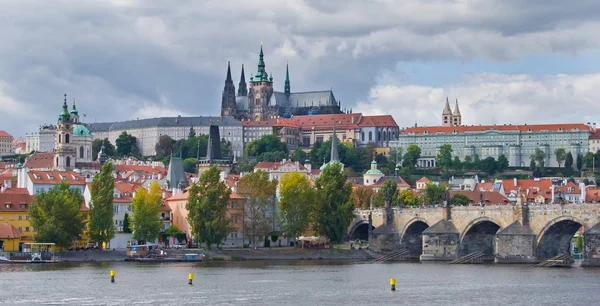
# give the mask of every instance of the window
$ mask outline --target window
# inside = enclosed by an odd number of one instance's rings
[[[12,205],[10,204],[5,204],[6,209],[7,208],[11,208]]]
[[[29,215],[26,215],[25,219],[26,217],[26,220],[29,220],[30,216],[29,218]]]
[[[26,209],[27,207],[27,205],[25,204],[20,204],[20,208],[22,209]]]
[[[79,155],[80,158],[84,158],[84,150],[83,146],[81,146],[79,151],[80,155],[79,153],[80,157]]]
[[[66,167],[70,167],[71,165],[71,160],[69,156],[67,156],[66,159]]]
[[[67,134],[65,136],[65,143],[69,143],[70,136],[71,135]]]
[[[20,214],[18,217],[18,220],[22,220],[22,216]]]
[[[368,136],[369,134],[368,140],[371,141],[372,141],[372,133],[370,130],[369,132]]]
[[[114,205],[114,214],[119,214],[119,206],[118,205]]]
[[[29,232],[30,230],[29,226],[28,228],[27,226],[25,229],[26,232]]]
[[[361,132],[361,141],[364,141],[365,139],[365,137],[364,132]]]

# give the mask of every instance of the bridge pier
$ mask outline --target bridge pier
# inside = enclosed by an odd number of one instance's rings
[[[584,243],[583,251],[584,255],[584,259],[581,266],[592,267],[596,267],[600,266],[600,223],[585,231],[583,235]]]
[[[458,248],[460,235],[452,221],[446,220],[442,220],[423,231],[423,252],[420,257],[420,261],[448,261],[456,259],[458,254]]]
[[[495,263],[533,263],[538,262],[535,253],[536,235],[528,224],[522,226],[519,221],[515,221],[510,225],[505,228],[500,230],[496,235],[495,244]]]

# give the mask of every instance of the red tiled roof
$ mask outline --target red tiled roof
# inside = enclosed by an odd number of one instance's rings
[[[495,204],[499,204],[508,203],[508,199],[497,191],[486,191],[482,192],[478,191],[460,190],[450,190],[450,196],[452,197],[457,194],[462,194],[466,196],[474,203],[480,203],[481,199],[481,195],[483,195],[483,199],[484,203]]]
[[[493,183],[477,183],[475,186],[474,190],[477,191],[492,191],[493,189]]]
[[[158,166],[142,165],[136,165],[118,164],[114,164],[115,170],[116,170],[120,172],[135,171],[142,171],[147,174],[157,174],[162,173],[164,177],[167,173],[167,169],[163,167]]]
[[[29,177],[34,184],[59,184],[63,181],[67,182],[71,185],[86,185],[85,178],[78,173],[72,170],[62,171],[48,171],[36,170],[32,170],[27,173]]]
[[[5,190],[5,192],[0,192],[0,212],[9,212],[7,211],[16,212],[24,212],[28,211],[30,206],[34,199],[34,197],[30,194],[26,188],[10,188]],[[21,204],[26,204],[22,209]]]
[[[468,126],[435,126],[413,127],[408,128],[403,131],[403,134],[435,134],[440,133],[451,134],[455,131],[457,133],[476,132],[480,132],[493,130],[500,131],[515,131],[525,132],[558,131],[561,129],[565,131],[577,130],[584,131],[590,131],[589,125],[581,124],[544,124],[530,125],[524,124],[526,125],[490,125]]]
[[[392,126],[395,127],[399,127],[398,126],[394,119],[391,115],[378,115],[374,116],[363,116],[362,120],[357,124],[361,127],[369,127],[373,126],[382,127],[388,127]]]
[[[48,168],[48,169],[53,167],[53,163],[54,153],[52,152],[36,152],[28,158],[23,166],[24,168],[35,169],[41,169]]]
[[[430,180],[426,177],[425,176],[423,177],[417,181],[415,182],[418,183],[427,183],[432,181]]]
[[[285,127],[283,126],[292,127],[298,127],[298,123],[295,120],[286,118],[271,118],[267,120],[257,121],[242,121],[242,126],[247,127],[261,126],[274,127]]]
[[[512,192],[517,193],[520,186],[525,194],[527,190],[531,190],[529,191],[536,196],[538,195],[538,190],[539,188],[539,193],[547,199],[551,199],[551,190],[552,182],[549,180],[537,180],[539,181],[529,179],[517,180],[517,185],[516,187],[513,180],[508,179],[506,180],[502,180],[502,186],[504,190],[504,193],[508,195]]]
[[[596,129],[598,130],[592,132],[589,138],[590,139],[600,139],[600,129]]]
[[[555,186],[555,193],[560,191],[563,194],[581,194],[581,189],[577,185],[572,182],[568,182],[566,185],[560,186]],[[569,193],[569,188],[571,188],[571,190]]]
[[[4,130],[0,130],[0,137],[12,137],[12,135],[11,135],[5,131]]]
[[[137,189],[141,187],[142,186],[138,184],[134,184],[127,182],[119,181],[115,181],[117,182],[114,182],[114,188],[118,190],[120,194],[119,198],[114,197],[113,202],[122,203],[129,203],[133,201],[133,194]]]
[[[589,203],[590,202],[595,203],[600,202],[600,189],[596,188],[590,188],[586,189],[586,196],[585,200]]]
[[[324,126],[329,128],[333,126],[333,124],[341,128],[347,126],[357,126],[362,116],[362,113],[356,113],[352,114],[339,114],[317,115],[295,116],[291,118],[297,122],[300,127],[322,127]]]
[[[8,224],[3,224],[1,225],[0,226],[0,238],[7,239],[13,239],[20,238],[23,236],[21,232],[17,228],[12,225]]]

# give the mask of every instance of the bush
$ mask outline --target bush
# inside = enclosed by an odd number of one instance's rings
[[[276,242],[278,239],[278,235],[271,235],[271,240],[272,242]]]

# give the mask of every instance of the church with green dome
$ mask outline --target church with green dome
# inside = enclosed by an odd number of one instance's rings
[[[53,164],[55,169],[63,169],[86,168],[86,164],[93,162],[92,151],[92,135],[87,127],[80,122],[80,117],[75,102],[74,98],[70,112],[67,103],[67,97],[65,93],[61,112],[58,118],[54,152],[54,159]]]

